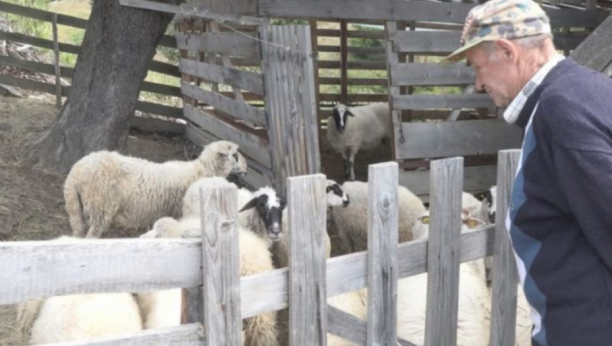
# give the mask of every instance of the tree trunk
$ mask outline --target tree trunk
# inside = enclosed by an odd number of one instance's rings
[[[100,150],[121,150],[125,144],[129,128],[129,119],[134,113],[136,103],[142,83],[147,73],[147,66],[155,54],[157,45],[174,15],[164,13],[137,9],[121,6],[118,0],[96,0],[93,4],[91,15],[76,64],[69,98],[60,111],[51,129],[34,143],[31,159],[36,167],[60,173],[67,173],[73,164],[88,153]],[[181,0],[173,0],[168,2],[176,4]]]

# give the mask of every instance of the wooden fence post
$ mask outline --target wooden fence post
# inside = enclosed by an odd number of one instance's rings
[[[261,41],[262,63],[265,91],[265,103],[270,146],[273,153],[273,166],[277,190],[283,195],[286,191],[286,178],[293,176],[320,173],[320,157],[319,153],[317,111],[314,77],[314,66],[309,26],[286,25],[288,26],[264,26],[259,29]]]
[[[396,162],[370,165],[368,175],[368,306],[367,345],[393,346],[397,345],[397,263],[398,229],[398,182],[399,168]]]
[[[61,108],[62,102],[61,84],[60,73],[60,63],[59,44],[57,22],[57,14],[53,12],[52,17],[52,23],[53,41],[55,76],[56,98],[56,105]]]
[[[432,161],[430,176],[430,228],[427,258],[428,284],[427,293],[427,304],[425,334],[425,346],[455,346],[457,341],[458,302],[460,253],[461,217],[461,205],[463,185],[463,157],[452,158]]]
[[[289,311],[290,345],[295,346],[310,345],[327,346],[327,297],[325,243],[326,221],[325,177],[322,173],[317,175],[293,177],[288,179],[288,186],[289,230],[288,234],[290,247],[289,258]]]
[[[505,223],[509,200],[521,150],[500,150],[498,156],[497,186],[496,217],[493,264],[492,271],[492,302],[490,344],[492,346],[514,345],[516,333],[516,320],[517,298],[518,274],[512,246],[510,242],[508,230]]]
[[[202,219],[203,290],[203,313],[206,345],[213,346],[242,346],[241,334],[242,328],[240,292],[239,253],[238,243],[239,239],[237,223],[238,218],[237,195],[236,185],[224,184],[214,188],[200,189],[200,203]]]

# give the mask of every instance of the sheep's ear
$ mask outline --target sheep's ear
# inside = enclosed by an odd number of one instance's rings
[[[348,107],[345,111],[345,114],[349,116],[354,117],[354,115],[350,110]]]
[[[280,203],[280,207],[282,211],[286,206],[287,202],[285,197],[281,196],[279,197]]]
[[[258,202],[258,198],[256,197],[252,199],[239,210],[239,212],[242,212],[251,209],[256,206],[257,202]]]

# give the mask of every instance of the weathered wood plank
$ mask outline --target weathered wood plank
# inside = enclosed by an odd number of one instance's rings
[[[200,189],[200,208],[202,232],[203,293],[204,305],[204,325],[206,329],[205,337],[207,345],[232,346],[242,346],[241,334],[242,330],[239,263],[240,261],[238,243],[239,237],[237,221],[238,217],[238,203],[237,189],[235,185],[227,183],[213,188]]]
[[[35,298],[86,292],[115,292],[128,291],[132,292],[194,286],[201,282],[201,252],[199,242],[194,240],[144,239],[80,239],[73,241],[45,241],[11,242],[0,243],[0,271],[6,280],[0,280],[0,304],[9,304]],[[146,273],[146,275],[134,275],[134,273]]]
[[[499,216],[496,223],[494,251],[492,273],[492,305],[490,345],[494,346],[511,345],[515,344],[517,297],[518,274],[514,254],[505,222],[505,217],[507,213],[514,179],[520,156],[520,150],[504,150],[499,152],[498,160],[496,212]]]
[[[238,119],[246,121],[259,126],[265,126],[265,119],[266,115],[264,110],[255,107],[245,103],[224,96],[217,93],[206,90],[194,85],[183,82],[181,84],[182,93],[187,96],[207,104],[219,111],[225,113]]]
[[[404,1],[382,0],[371,1],[335,0],[322,3],[317,0],[260,0],[258,4],[258,12],[259,16],[298,18],[329,19],[408,21],[419,21],[453,23],[463,23],[469,11],[475,4],[440,3],[423,1]],[[554,26],[594,27],[606,18],[608,14],[604,11],[580,11],[565,9],[561,9],[545,6],[544,8]]]
[[[39,62],[22,60],[16,57],[4,56],[0,56],[0,65],[9,66],[29,71],[34,72],[42,73],[51,75],[55,74],[55,69],[54,65]],[[71,78],[74,70],[71,68],[60,66],[60,76],[66,78]]]
[[[33,37],[24,34],[11,32],[0,31],[0,40],[6,40],[19,43],[32,45],[32,46],[54,50],[54,45],[53,40],[50,40]],[[78,54],[80,50],[80,46],[69,44],[63,43],[59,43],[58,47],[59,51],[66,53]]]
[[[284,268],[267,273],[253,275],[241,280],[242,301],[249,304],[243,303],[242,310],[243,319],[249,317],[270,311],[280,310],[288,307],[287,293],[288,269]],[[361,289],[367,286],[367,251],[332,258],[327,261],[327,293],[328,297]],[[397,253],[398,263],[398,279],[427,272],[427,241],[417,241],[412,242],[399,244]],[[460,257],[462,262],[470,261],[493,254],[493,244],[494,226],[490,225],[484,228],[466,233],[461,235]]]
[[[120,0],[120,4],[124,6],[150,10],[171,13],[179,15],[214,20],[227,21],[239,24],[252,25],[264,25],[269,23],[267,19],[241,15],[236,15],[221,13],[216,13],[212,11],[207,7],[201,4],[192,2],[179,5],[166,4],[153,1],[141,0]]]
[[[389,102],[389,94],[349,94],[347,98],[349,103],[356,102]],[[339,102],[341,98],[339,94],[332,94],[322,93],[318,96],[320,96],[320,101],[329,102]]]
[[[391,142],[392,158],[397,159],[398,151],[400,145],[405,143],[405,139],[402,126],[402,113],[396,109],[396,105],[394,103],[394,97],[399,96],[401,91],[399,87],[392,85],[389,77],[388,80],[388,95],[387,102],[389,103],[389,107],[391,111],[391,118],[393,129],[390,140]],[[387,56],[387,76],[391,76],[390,66],[399,63],[399,57],[398,53],[394,51],[390,40],[387,40],[386,44]],[[391,21],[387,21],[385,25],[388,37],[391,37],[398,32],[397,22]]]
[[[271,162],[270,151],[267,144],[257,136],[247,133],[236,128],[229,124],[218,119],[214,116],[200,109],[194,107],[188,104],[184,104],[184,116],[188,119],[209,132],[214,133],[220,138],[232,141],[238,144],[241,152],[252,158],[268,168],[271,168]]]
[[[429,158],[471,155],[493,154],[500,150],[520,147],[522,139],[522,131],[500,119],[492,119],[488,120],[475,120],[448,122],[422,123],[403,123],[402,127],[406,142],[398,146],[397,159]]]
[[[146,131],[159,132],[166,132],[176,134],[185,134],[185,125],[171,121],[169,121],[153,118],[147,118],[136,116],[131,116],[129,122],[131,127]]]
[[[386,70],[386,63],[377,61],[346,61],[346,69],[351,70]],[[318,60],[319,68],[324,69],[338,69],[343,68],[341,61],[327,60]]]
[[[258,40],[234,33],[203,33],[196,35],[177,33],[175,35],[178,48],[188,50],[224,54],[232,56],[240,56],[251,59],[260,59],[259,45]]]
[[[165,95],[167,96],[182,97],[181,88],[169,85],[150,82],[143,82],[140,91],[144,91],[149,92]]]
[[[388,80],[380,78],[347,78],[346,83],[348,86],[355,85],[366,85],[370,86],[374,85],[379,86],[388,86]],[[340,78],[328,77],[324,77],[319,79],[319,83],[323,85],[340,85],[342,81]]]
[[[395,345],[397,337],[397,269],[398,261],[396,256],[398,240],[398,217],[399,213],[398,194],[398,164],[394,162],[369,165],[368,176],[368,233],[368,304],[367,345]]]
[[[493,102],[487,94],[454,94],[452,95],[404,95],[394,96],[393,99],[394,109],[399,110],[416,110],[437,109],[450,108],[448,109],[465,108],[487,108],[493,106]]]
[[[578,63],[598,71],[602,71],[609,65],[612,60],[612,17],[609,17],[600,25],[571,53],[570,57],[577,61]]]
[[[144,101],[136,101],[136,110],[147,113],[161,115],[173,118],[183,118],[183,112],[182,108],[175,107]]]
[[[4,12],[22,16],[48,22],[52,22],[52,17],[54,13],[34,8],[27,7],[2,1],[0,4],[0,12]],[[86,30],[88,21],[85,19],[61,14],[57,14],[57,24],[69,26]]]
[[[383,40],[385,39],[385,35],[384,31],[380,30],[366,30],[362,31],[356,30],[346,30],[346,38],[362,38]],[[335,29],[317,29],[317,35],[323,37],[342,37],[342,29],[339,30]],[[347,20],[343,19],[339,22],[345,21]]]
[[[59,47],[57,21],[57,14],[52,14],[52,31],[53,41],[54,63],[55,84],[56,90],[56,106],[61,107],[62,103],[61,87],[62,88],[60,77],[61,77],[60,72],[60,63],[59,59],[60,59]]]
[[[441,85],[458,85],[471,84],[475,83],[475,76],[472,68],[462,63],[447,65],[420,63],[411,63],[405,64],[402,63],[390,65],[390,70],[391,84],[394,86],[406,86],[410,85],[414,86]]]
[[[187,59],[181,59],[179,65],[181,72],[184,73],[202,78],[208,81],[225,84],[247,90],[259,95],[264,95],[263,82],[262,74],[245,71],[239,69],[220,66],[203,62],[199,62]]]
[[[481,166],[477,167],[466,167],[464,170],[463,190],[467,192],[477,192],[484,191],[496,184],[496,176],[497,166]],[[399,173],[399,184],[406,187],[412,192],[418,196],[430,195],[429,180],[430,170],[416,170],[412,171],[404,171]]]
[[[92,340],[77,342],[65,342],[51,344],[55,346],[155,346],[162,345],[185,346],[201,346],[204,333],[203,325],[194,323],[173,327],[169,327],[150,330],[145,330],[134,335],[108,338],[101,338]]]
[[[429,243],[427,253],[428,260],[427,267],[427,305],[425,329],[425,346],[455,346],[457,341],[458,306],[460,252],[461,218],[461,205],[463,185],[463,157],[432,161],[431,165],[430,190],[430,224]]]
[[[17,87],[33,90],[39,91],[51,94],[55,94],[56,92],[55,85],[47,83],[13,77],[8,75],[4,75],[0,74],[0,83]],[[63,87],[61,91],[63,96],[69,96],[70,87]]]
[[[290,345],[314,345],[327,346],[327,311],[326,264],[324,236],[326,236],[326,219],[325,176],[321,174],[307,176],[293,177],[288,178],[288,192],[289,224],[290,230],[288,234],[290,247],[289,254],[289,298],[291,302],[289,306]]]

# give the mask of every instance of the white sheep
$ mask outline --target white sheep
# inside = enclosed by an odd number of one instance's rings
[[[22,334],[29,335],[27,344],[31,345],[75,341],[84,341],[104,337],[115,337],[137,333],[142,330],[142,322],[138,306],[131,293],[95,293],[91,294],[79,294],[56,296],[38,300],[31,300],[17,305],[17,323]],[[52,241],[79,241],[74,238],[63,236]]]
[[[238,188],[239,225],[250,230],[267,241],[270,247],[274,241],[278,241],[282,236],[281,224],[282,220],[282,212],[286,204],[284,198],[278,196],[273,188],[269,187],[262,187],[256,191],[252,192],[245,188]],[[229,184],[236,185],[221,177],[213,177],[211,178],[202,178],[191,184],[184,196],[182,212],[183,217],[200,217],[200,197],[199,192],[200,188],[213,187],[223,184]]]
[[[331,246],[340,248],[343,254],[354,252],[363,251],[367,250],[367,225],[368,183],[357,181],[352,182],[346,182],[342,185],[342,189],[350,198],[350,203],[346,208],[338,207],[332,207],[331,211],[332,217],[337,229],[340,244],[333,244]],[[402,186],[398,186],[398,198],[399,210],[398,223],[399,243],[413,240],[412,228],[417,217],[426,211],[426,209],[422,202],[416,195],[406,188]]]
[[[85,236],[86,222],[89,226],[86,237],[100,237],[110,227],[121,227],[125,229],[148,229],[158,219],[165,216],[179,217],[181,209],[181,201],[188,187],[200,177],[213,176],[226,176],[230,174],[246,174],[247,168],[245,159],[238,151],[238,145],[228,141],[218,141],[207,145],[197,159],[190,161],[172,161],[157,163],[139,158],[124,156],[116,152],[100,151],[89,154],[73,165],[66,179],[64,187],[64,197],[73,235],[81,237]]]
[[[327,139],[334,150],[341,154],[345,162],[345,179],[351,181],[355,180],[354,167],[354,157],[360,149],[368,149],[373,148],[384,141],[389,141],[392,129],[390,112],[388,103],[374,103],[363,106],[350,107],[340,104],[333,108],[332,115],[328,118],[327,133]]]
[[[138,301],[143,312],[145,328],[157,328],[180,324],[181,300],[181,289],[172,289],[138,294]],[[241,276],[245,276],[273,270],[272,258],[266,241],[247,229],[238,226],[239,246],[239,268]],[[248,346],[262,346],[266,345],[277,346],[276,312],[268,312],[244,320],[243,333],[243,345]],[[156,222],[152,230],[142,235],[141,238],[174,238],[178,237],[187,238],[200,237],[199,218],[192,218],[177,220],[166,217]]]

